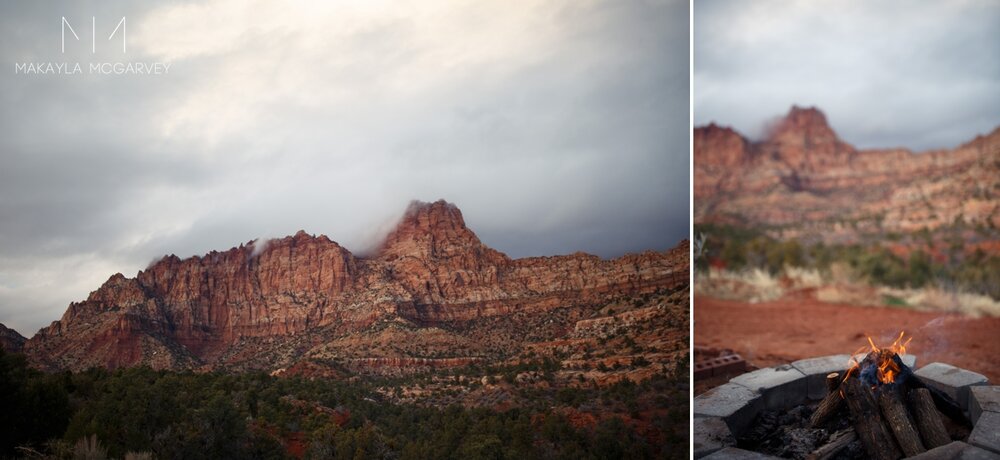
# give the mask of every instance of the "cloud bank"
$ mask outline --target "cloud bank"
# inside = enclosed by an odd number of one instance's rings
[[[696,127],[714,121],[758,137],[766,120],[784,114],[792,104],[822,108],[832,126],[844,140],[862,148],[902,146],[917,150],[952,148],[1000,125],[1000,12],[996,2],[986,0],[930,1],[926,0],[840,1],[763,0],[759,1],[701,0],[694,3],[694,119]]]
[[[588,251],[610,258],[627,252],[670,247],[688,234],[688,9],[684,1],[532,1],[320,2],[209,1],[203,2],[3,2],[0,11],[0,103],[0,321],[28,336],[61,315],[70,301],[82,299],[116,271],[130,276],[166,253],[185,257],[250,241],[292,234],[299,229],[328,236],[354,251],[371,245],[372,234],[403,212],[410,199],[446,199],[457,204],[482,241],[515,257]],[[171,63],[167,75],[15,75],[14,62],[113,60],[123,58],[114,41],[96,34],[95,53],[88,49],[91,17],[105,35],[123,15],[127,17],[127,61]],[[81,37],[60,53],[60,17],[67,17]]]

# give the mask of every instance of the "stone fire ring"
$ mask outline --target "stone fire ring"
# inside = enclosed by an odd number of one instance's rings
[[[776,457],[735,448],[736,438],[745,433],[760,411],[789,409],[801,404],[822,399],[827,392],[825,378],[829,373],[846,371],[850,356],[845,354],[800,360],[787,365],[761,369],[732,378],[729,382],[694,398],[694,457],[714,460],[727,459],[772,459]],[[955,399],[972,421],[974,428],[966,442],[956,441],[910,458],[917,459],[1000,459],[1000,386],[989,386],[987,378],[980,374],[942,363],[931,363],[914,372],[924,383],[942,391]],[[902,355],[903,363],[916,370],[916,355]]]

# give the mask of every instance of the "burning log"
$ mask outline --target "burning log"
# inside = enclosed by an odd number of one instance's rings
[[[829,392],[819,404],[810,418],[810,422],[809,427],[816,428],[824,424],[844,406],[844,399],[839,390],[840,382],[839,373],[833,373],[828,375],[826,380]]]
[[[913,456],[926,451],[917,431],[898,393],[895,384],[879,387],[877,399],[886,422],[892,431],[904,454],[908,457]]]
[[[931,394],[926,388],[919,388],[909,391],[909,402],[915,418],[917,427],[923,440],[927,447],[932,449],[947,444],[951,442],[938,411],[935,407]]]
[[[805,459],[809,460],[827,460],[833,457],[855,440],[857,439],[857,435],[853,429],[848,428],[837,432],[831,437],[831,441],[808,455]]]
[[[945,393],[933,387],[928,386],[913,374],[912,370],[902,362],[898,355],[893,355],[892,359],[900,369],[900,373],[895,382],[909,388],[911,394],[914,390],[921,389],[927,390],[938,410],[963,427],[971,428],[971,422],[965,415],[958,403]]]
[[[854,428],[863,445],[868,456],[876,460],[896,460],[902,457],[902,453],[896,445],[894,438],[889,429],[886,425],[871,390],[860,379],[848,378],[841,385],[846,403],[851,415]]]

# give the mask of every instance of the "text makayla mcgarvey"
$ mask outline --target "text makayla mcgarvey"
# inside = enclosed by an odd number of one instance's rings
[[[169,73],[171,63],[167,62],[92,62],[88,63],[52,62],[14,62],[14,74],[33,75],[164,75]]]

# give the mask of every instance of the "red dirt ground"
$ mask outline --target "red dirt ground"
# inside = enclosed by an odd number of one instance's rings
[[[694,343],[696,347],[728,348],[742,355],[751,366],[764,367],[787,363],[800,359],[836,354],[851,354],[867,344],[866,335],[871,335],[877,345],[888,344],[901,330],[914,337],[907,349],[908,353],[918,355],[917,368],[932,362],[943,362],[984,374],[992,382],[1000,382],[1000,318],[975,318],[937,312],[921,312],[896,308],[864,307],[825,303],[810,299],[785,299],[754,304],[696,296],[694,308]],[[706,381],[696,385],[695,393],[700,393],[725,381]]]

